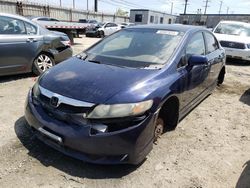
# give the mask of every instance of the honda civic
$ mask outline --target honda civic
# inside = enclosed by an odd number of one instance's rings
[[[59,32],[52,32],[21,16],[3,13],[0,13],[0,76],[7,75],[25,73],[29,72],[33,72],[38,75],[39,75],[56,64],[72,56],[72,49],[70,45],[70,41],[66,34]]]
[[[115,164],[122,163],[139,164],[144,160],[153,147],[154,143],[166,130],[174,130],[180,120],[211,93],[216,86],[223,83],[225,72],[225,52],[211,32],[201,27],[178,25],[151,25],[128,27],[105,38],[81,53],[46,71],[39,78],[28,94],[25,110],[25,118],[36,136],[46,144],[68,155],[87,162],[103,164]]]

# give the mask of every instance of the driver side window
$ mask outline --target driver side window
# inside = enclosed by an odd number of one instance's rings
[[[185,48],[185,53],[181,59],[180,63],[178,64],[178,68],[186,66],[188,64],[188,60],[191,55],[205,55],[205,47],[204,38],[202,32],[195,33],[187,45],[186,50]]]
[[[186,55],[205,55],[205,47],[204,38],[202,32],[198,32],[200,33],[196,33],[192,38],[187,46],[186,51]]]

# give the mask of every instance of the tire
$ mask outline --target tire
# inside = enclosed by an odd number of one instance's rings
[[[100,31],[99,33],[99,37],[102,38],[106,37],[105,36],[105,35],[104,31]]]
[[[53,58],[49,55],[45,53],[42,53],[38,55],[35,60],[34,60],[32,69],[33,73],[34,73],[39,76],[41,74],[44,72],[48,69],[54,66],[55,64],[55,62]]]
[[[218,77],[217,84],[219,87],[222,83],[223,84],[225,76],[225,67],[223,67],[220,72]]]

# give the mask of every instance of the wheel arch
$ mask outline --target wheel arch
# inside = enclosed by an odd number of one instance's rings
[[[54,57],[53,53],[50,52],[45,50],[41,50],[43,51],[38,52],[36,56],[35,56],[30,64],[30,71],[32,71],[33,64],[36,59],[39,55],[44,54],[48,55],[54,59],[56,58]]]
[[[180,102],[179,98],[175,95],[171,95],[167,97],[166,97],[164,101],[163,101],[158,109],[158,117],[160,117],[164,119],[165,126],[165,130],[168,131],[174,130],[176,127],[179,121],[179,114]]]

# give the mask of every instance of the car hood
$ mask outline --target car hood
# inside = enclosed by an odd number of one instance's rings
[[[250,37],[243,36],[229,35],[225,34],[221,34],[215,33],[216,36],[219,41],[223,41],[238,42],[242,43],[246,44],[244,43],[250,44]]]
[[[156,70],[137,69],[118,67],[109,65],[92,63],[81,60],[75,57],[73,57],[64,62],[59,64],[46,72],[45,74],[40,77],[39,84],[43,87],[55,93],[68,97],[79,100],[98,104],[103,103],[121,91],[131,87],[152,76]]]

